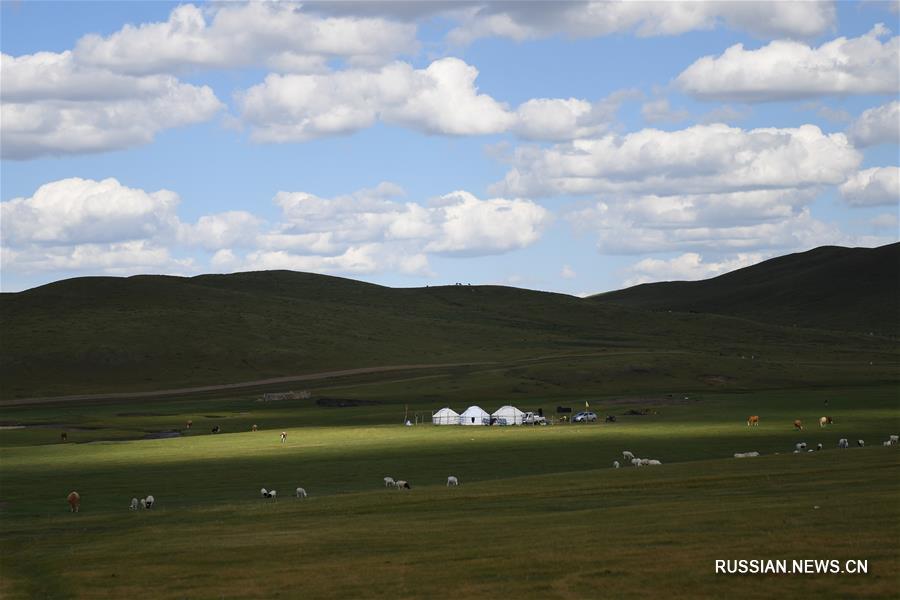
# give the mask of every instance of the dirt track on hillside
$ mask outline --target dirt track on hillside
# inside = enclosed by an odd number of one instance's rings
[[[44,397],[23,398],[0,400],[0,406],[10,406],[72,401],[86,401],[116,399],[147,398],[256,387],[275,384],[308,381],[365,374],[398,371],[492,364],[485,362],[475,362],[471,363],[449,363],[402,365],[358,368],[256,380],[234,383],[141,392],[123,392]]]

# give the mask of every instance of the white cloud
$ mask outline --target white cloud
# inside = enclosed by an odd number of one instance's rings
[[[766,128],[746,130],[713,123],[670,132],[647,129],[621,136],[611,134],[595,139],[577,140],[547,148],[524,147],[517,149],[513,167],[502,182],[492,187],[492,193],[527,197],[566,194],[578,195],[602,192],[622,192],[663,194],[708,193],[762,189],[795,188],[842,183],[859,164],[862,155],[849,144],[844,134],[824,134],[817,127],[809,125],[788,129]]]
[[[689,116],[689,112],[685,110],[671,109],[668,99],[662,98],[646,102],[642,105],[641,112],[643,118],[647,123],[670,122],[674,123],[686,120]]]
[[[883,213],[871,219],[869,223],[872,227],[876,229],[893,231],[896,235],[900,221],[896,213]]]
[[[41,156],[114,150],[149,143],[159,131],[204,121],[213,117],[222,107],[210,87],[185,84],[170,76],[131,77],[77,64],[70,52],[56,53],[44,52],[16,57],[3,54],[0,58],[4,84],[0,88],[2,128],[0,134],[3,159],[26,159]]]
[[[264,82],[237,94],[237,103],[243,120],[251,126],[253,140],[261,142],[302,142],[321,137],[351,133],[371,126],[380,121],[431,134],[458,135],[480,135],[513,132],[526,139],[559,141],[598,135],[608,128],[622,102],[638,93],[626,89],[594,103],[575,98],[563,99],[543,98],[528,100],[513,111],[506,104],[479,92],[475,82],[479,70],[457,58],[443,58],[422,69],[415,69],[407,63],[395,62],[373,71],[355,69],[319,74],[269,74]]]
[[[572,37],[590,37],[633,32],[640,36],[675,35],[691,31],[714,29],[723,23],[731,28],[743,30],[760,37],[786,36],[791,37],[812,37],[824,33],[835,22],[835,11],[832,2],[573,2],[569,3],[511,2],[484,3],[458,10],[454,16],[462,23],[447,36],[452,44],[466,44],[483,37],[505,37],[520,41],[563,34]]]
[[[576,271],[572,267],[568,265],[563,265],[562,269],[560,273],[560,276],[565,279],[574,279],[577,275]]]
[[[624,286],[628,287],[644,283],[663,281],[692,281],[714,277],[732,271],[759,263],[768,256],[757,253],[746,254],[741,253],[717,262],[706,262],[699,253],[691,252],[682,254],[668,260],[651,258],[644,259],[628,267],[626,271],[631,276],[624,282]]]
[[[900,167],[888,166],[890,167],[878,167],[862,170],[850,177],[839,189],[843,199],[852,206],[865,206],[892,205],[900,202]]]
[[[848,136],[855,145],[862,147],[885,143],[891,143],[896,144],[900,143],[900,101],[895,100],[887,104],[866,110],[848,129]]]
[[[417,48],[415,25],[377,18],[341,17],[324,18],[303,12],[300,4],[291,2],[251,2],[247,3],[224,3],[203,9],[191,4],[181,5],[172,10],[167,21],[126,26],[109,36],[87,35],[78,41],[75,52],[81,62],[124,73],[143,74],[181,71],[191,68],[230,68],[261,65],[289,71],[315,72],[323,70],[329,58],[341,58],[360,65],[382,64],[398,54],[414,52]]]
[[[900,86],[900,38],[895,36],[882,43],[879,39],[888,35],[889,31],[880,23],[869,32],[857,38],[841,37],[815,48],[799,42],[783,40],[776,40],[757,50],[746,50],[742,44],[731,46],[720,57],[708,56],[699,59],[677,77],[676,82],[686,93],[701,99],[736,100],[744,102],[758,102],[786,100],[832,94],[844,95],[859,94],[895,94]]]
[[[245,211],[229,211],[223,213],[201,216],[195,224],[181,224],[178,233],[179,238],[185,245],[194,245],[213,250],[238,246],[249,246],[254,245],[262,222],[259,218]]]

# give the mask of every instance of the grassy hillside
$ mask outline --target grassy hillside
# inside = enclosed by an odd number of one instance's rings
[[[900,242],[876,248],[821,247],[805,252],[779,257],[707,280],[692,282],[665,282],[646,284],[591,297],[599,303],[657,310],[690,311],[728,315],[790,326],[811,327],[895,336],[900,334]]]
[[[584,381],[582,374],[560,380],[561,369],[536,366],[533,361],[577,355],[582,363],[572,370],[610,371],[640,379],[659,375],[695,381],[708,376],[731,382],[745,368],[735,368],[734,360],[761,359],[772,362],[773,386],[802,381],[801,363],[829,364],[839,370],[847,365],[897,365],[895,344],[886,338],[779,326],[713,315],[654,311],[593,299],[495,286],[453,286],[393,289],[340,278],[282,271],[187,277],[74,278],[19,293],[0,295],[0,399],[165,389],[238,382],[363,367],[457,363],[484,364],[522,371],[523,379],[551,380],[557,393]],[[877,249],[867,271],[856,262],[846,267],[858,275],[869,272],[873,285],[837,286],[819,298],[820,312],[808,311],[790,292],[776,298],[771,276],[753,279],[739,272],[723,288],[742,298],[772,293],[758,311],[776,310],[782,319],[757,317],[772,322],[792,321],[793,310],[816,326],[825,308],[839,302],[851,319],[883,319],[879,332],[897,327],[897,319],[888,318],[893,305],[882,271],[900,246]],[[625,353],[672,353],[691,358],[646,370],[639,359],[597,358]],[[803,273],[787,256],[781,280],[804,281]],[[830,261],[824,256],[807,270],[819,275]],[[872,370],[856,373],[847,381],[862,381]],[[825,249],[818,254],[843,254],[843,249]]]

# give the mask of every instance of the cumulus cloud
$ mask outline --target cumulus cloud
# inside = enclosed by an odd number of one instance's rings
[[[353,64],[366,65],[381,64],[400,54],[414,52],[417,47],[415,25],[376,18],[354,17],[322,17],[304,12],[300,4],[291,2],[250,2],[213,5],[204,9],[191,4],[181,5],[172,10],[167,21],[126,26],[109,36],[87,35],[78,41],[75,52],[81,62],[121,73],[141,74],[177,72],[192,68],[230,68],[263,65],[276,70],[310,72],[324,71],[331,58],[342,58]]]
[[[492,187],[492,193],[527,197],[566,194],[577,195],[604,192],[648,192],[658,194],[707,193],[761,189],[800,188],[825,184],[840,184],[858,165],[862,157],[841,133],[825,134],[816,126],[806,125],[796,128],[767,128],[744,130],[721,124],[696,126],[673,132],[646,129],[625,135],[610,134],[594,139],[577,140],[547,148],[524,147],[516,150],[512,168],[501,182]]]
[[[748,102],[787,100],[833,94],[841,95],[862,94],[895,94],[900,84],[900,39],[896,36],[880,41],[891,32],[880,23],[866,34],[856,38],[841,37],[815,48],[796,41],[776,40],[757,50],[746,50],[742,43],[730,47],[720,57],[707,56],[697,60],[677,77],[676,84],[687,93],[700,99],[733,100]]]
[[[466,44],[483,37],[505,37],[520,41],[563,34],[572,37],[590,37],[633,32],[640,36],[675,35],[691,31],[713,29],[723,24],[765,38],[778,36],[797,37],[812,37],[824,33],[835,22],[835,10],[832,2],[631,2],[614,1],[610,2],[520,2],[478,3],[456,9],[454,16],[461,24],[447,35],[452,44]]]
[[[839,189],[843,199],[852,206],[872,206],[897,204],[900,200],[900,167],[888,166],[890,167],[878,167],[862,170],[850,177]]]
[[[632,265],[625,270],[630,275],[623,284],[627,287],[645,283],[661,281],[692,281],[714,277],[735,270],[756,264],[768,257],[758,253],[739,253],[734,256],[725,258],[717,262],[707,262],[699,253],[691,252],[667,259],[646,258]]]
[[[494,134],[511,131],[526,139],[543,140],[565,140],[596,135],[606,130],[622,102],[636,93],[622,90],[594,103],[585,100],[540,98],[527,101],[513,111],[506,104],[479,92],[475,82],[479,70],[457,58],[445,58],[433,62],[425,69],[415,69],[407,63],[395,62],[375,70],[353,69],[322,74],[269,74],[263,82],[237,95],[237,103],[243,120],[251,126],[253,139],[260,142],[301,142],[325,136],[351,133],[371,126],[378,120],[429,134],[468,135]]]
[[[0,56],[3,84],[0,88],[0,104],[2,159],[26,159],[41,156],[114,150],[149,143],[159,131],[204,121],[213,117],[223,106],[209,87],[186,84],[166,75],[135,77],[84,66],[75,61],[70,51],[59,53],[44,52],[16,57],[4,54]]]
[[[895,100],[887,104],[866,110],[851,125],[847,133],[852,142],[859,147],[871,146],[883,143],[891,143],[896,144],[900,143],[900,101]]]
[[[675,109],[671,108],[668,99],[662,98],[646,102],[642,105],[641,112],[643,119],[649,123],[667,122],[676,123],[686,120],[689,116],[688,110],[680,109]]]

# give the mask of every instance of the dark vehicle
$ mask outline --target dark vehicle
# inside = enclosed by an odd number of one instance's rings
[[[577,413],[573,418],[572,421],[576,423],[583,422],[596,422],[598,417],[597,417],[596,413],[587,411]]]

